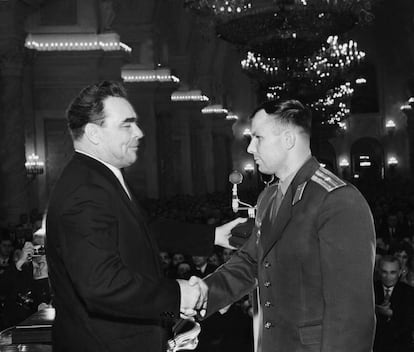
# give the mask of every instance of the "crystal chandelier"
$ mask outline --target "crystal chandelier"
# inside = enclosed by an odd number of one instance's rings
[[[312,106],[316,120],[327,125],[337,125],[344,127],[344,119],[350,114],[350,99],[353,89],[346,83],[346,76],[352,68],[365,58],[365,53],[358,49],[358,44],[352,40],[340,42],[339,37],[343,38],[355,25],[368,23],[373,21],[372,7],[378,0],[255,0],[250,2],[246,0],[185,0],[186,7],[200,15],[205,15],[213,24],[218,37],[234,45],[248,54],[241,63],[243,71],[259,83],[259,99],[277,99],[294,97]]]
[[[224,12],[211,18],[215,23],[217,35],[222,39],[250,51],[277,58],[290,56],[299,57],[309,56],[321,46],[329,35],[340,35],[352,29],[355,25],[372,21],[373,17],[371,12],[373,0],[257,0],[240,12]],[[225,3],[225,1],[213,1],[216,2]],[[197,4],[206,2],[201,0]]]
[[[310,57],[300,58],[269,58],[249,51],[246,58],[241,63],[243,70],[259,82],[268,100],[295,97],[310,105],[314,113],[314,118],[322,124],[337,125],[342,128],[346,127],[344,120],[350,115],[350,101],[353,91],[349,82],[344,82],[346,76],[352,68],[365,58],[365,53],[359,50],[357,42],[350,40],[346,42],[340,43],[337,36],[330,36],[324,45]]]
[[[217,0],[187,0],[184,2],[184,6],[193,10],[201,14],[212,14],[220,16],[231,16],[239,14],[251,8],[252,4],[246,0],[227,0],[223,1]]]

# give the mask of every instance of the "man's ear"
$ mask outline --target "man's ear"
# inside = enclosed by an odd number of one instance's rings
[[[85,134],[85,135],[90,142],[95,145],[99,144],[99,126],[93,123],[87,123],[84,128]]]
[[[296,141],[296,135],[294,130],[287,128],[283,133],[283,139],[286,149],[288,150],[292,149],[295,145]]]

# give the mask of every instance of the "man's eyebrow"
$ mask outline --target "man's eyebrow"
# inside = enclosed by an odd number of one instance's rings
[[[124,123],[135,123],[137,121],[137,117],[129,117],[125,119],[121,122]]]

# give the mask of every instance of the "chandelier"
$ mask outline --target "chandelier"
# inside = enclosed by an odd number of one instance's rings
[[[365,52],[358,50],[358,43],[352,40],[344,43],[338,43],[338,36],[330,36],[322,47],[310,57],[299,58],[295,57],[286,57],[282,58],[268,57],[249,51],[246,58],[240,62],[243,70],[260,81],[269,82],[275,84],[298,79],[302,80],[305,78],[312,82],[314,86],[320,85],[329,78],[334,78],[342,74],[348,69],[362,60],[365,56]]]
[[[350,115],[350,99],[354,91],[349,82],[345,82],[352,68],[365,58],[365,52],[358,50],[358,42],[351,40],[340,43],[337,36],[329,36],[324,45],[310,57],[298,58],[287,57],[283,58],[271,58],[251,52],[247,52],[247,56],[241,63],[242,69],[259,83],[262,93],[266,99],[286,99],[294,97],[310,105],[314,113],[314,117],[320,124],[336,125],[342,128],[346,127],[344,120]],[[359,81],[364,80],[360,76]]]
[[[250,2],[246,0],[186,0],[185,6],[200,15],[209,16],[214,23],[218,37],[241,48],[268,56],[277,57],[296,56],[294,57],[308,56],[318,49],[327,37],[333,34],[340,35],[350,30],[358,23],[364,23],[372,21],[373,17],[371,10],[373,0],[257,0]]]
[[[320,99],[314,103],[310,104],[310,105],[314,112],[318,115],[322,125],[326,124],[330,125],[334,125],[336,124],[343,129],[346,129],[346,125],[344,121],[350,114],[350,99],[354,91],[349,81],[345,83],[328,91],[325,97]]]
[[[239,49],[247,53],[246,57],[241,63],[243,71],[259,83],[259,98],[275,99],[296,98],[311,106],[317,121],[324,125],[345,127],[344,121],[350,112],[350,101],[353,89],[347,81],[351,69],[365,58],[365,52],[358,50],[358,44],[352,40],[342,42],[338,41],[357,24],[365,24],[373,21],[372,5],[379,0],[257,0],[249,2],[248,0],[185,0],[185,6],[199,15],[207,17],[213,24],[218,37],[234,45]]]
[[[210,15],[212,14],[220,16],[230,16],[239,14],[251,8],[251,3],[246,0],[227,0],[223,1],[217,0],[186,0],[183,6],[189,8],[202,15]]]

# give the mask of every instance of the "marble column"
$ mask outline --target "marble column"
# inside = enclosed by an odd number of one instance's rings
[[[164,83],[159,85],[156,94],[155,108],[156,120],[157,157],[158,171],[158,183],[159,197],[167,197],[175,195],[181,187],[181,155],[180,148],[181,144],[174,131],[175,123],[172,110],[174,104],[171,100],[171,95],[173,91],[177,89],[177,84],[171,83]]]
[[[225,115],[221,114],[214,114],[212,117],[212,145],[214,157],[214,185],[215,191],[226,191],[229,187],[228,177],[232,170],[232,164],[231,145],[233,138],[232,126],[234,121],[230,120],[226,120]]]
[[[205,175],[202,171],[203,167],[202,168],[201,147],[197,138],[201,138],[198,132],[199,119],[201,118],[201,110],[206,104],[203,102],[194,101],[192,102],[175,102],[173,106],[174,111],[173,116],[174,123],[173,128],[173,135],[177,144],[177,151],[180,156],[180,188],[177,194],[203,194],[206,192],[205,181]]]
[[[404,112],[407,118],[407,133],[408,137],[409,153],[409,174],[411,178],[414,177],[414,104],[410,104],[412,108],[408,109],[405,109]]]
[[[1,94],[0,92],[0,114],[1,124],[0,130],[1,138],[0,143],[1,147],[0,152],[0,188],[2,191],[0,202],[1,214],[9,221],[15,222],[19,219],[19,214],[28,212],[28,193],[30,185],[26,175],[25,164],[25,128],[24,117],[22,107],[22,84],[23,62],[23,52],[17,49],[13,52],[9,52],[1,57],[0,66]]]

